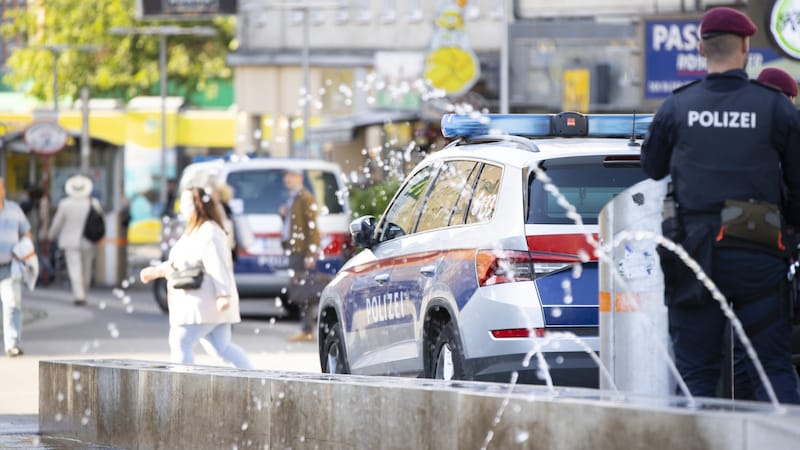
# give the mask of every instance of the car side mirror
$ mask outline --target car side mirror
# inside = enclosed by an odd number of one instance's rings
[[[375,243],[374,235],[375,231],[375,217],[370,215],[368,216],[364,216],[356,219],[350,223],[350,230],[353,245],[358,247],[369,248]]]

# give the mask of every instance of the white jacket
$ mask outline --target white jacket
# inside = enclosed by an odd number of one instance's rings
[[[174,289],[168,275],[168,297],[170,325],[179,325],[209,323],[236,323],[241,321],[239,309],[239,297],[234,278],[231,253],[224,230],[212,221],[207,221],[190,233],[182,235],[170,251],[169,262],[177,271],[202,266],[204,273],[203,283],[199,289]],[[223,296],[229,297],[230,306],[223,312],[217,311],[216,299]]]
[[[76,249],[82,246],[91,245],[90,241],[83,237],[83,231],[89,210],[90,202],[102,215],[102,208],[97,200],[83,197],[64,197],[59,203],[48,234],[48,239],[52,241],[57,239],[59,247],[63,249]]]

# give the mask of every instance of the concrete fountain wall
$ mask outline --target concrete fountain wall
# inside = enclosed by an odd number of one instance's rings
[[[800,407],[790,407],[779,413],[771,405],[705,400],[695,409],[687,409],[680,398],[629,397],[591,389],[557,389],[554,393],[541,386],[518,386],[472,382],[449,382],[382,377],[338,376],[302,373],[250,371],[212,367],[171,365],[129,360],[40,361],[39,421],[42,435],[66,437],[113,447],[135,449],[468,449],[653,449],[773,449],[796,448],[800,442]]]

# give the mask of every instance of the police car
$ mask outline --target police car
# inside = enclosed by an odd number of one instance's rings
[[[319,271],[333,275],[352,254],[348,226],[351,216],[344,177],[338,165],[329,161],[280,158],[253,158],[236,161],[214,160],[190,164],[184,168],[179,183],[179,191],[194,186],[214,186],[219,183],[225,183],[233,190],[233,198],[228,202],[234,216],[237,252],[234,264],[234,274],[243,309],[270,312],[264,308],[249,308],[250,300],[268,301],[274,303],[277,298],[290,316],[299,316],[299,307],[287,303],[289,281],[288,256],[281,243],[282,220],[278,213],[288,194],[283,182],[284,170],[299,169],[303,171],[305,187],[311,192],[318,204],[317,226],[320,232],[320,257],[317,263]],[[167,257],[170,249],[183,232],[185,221],[180,217],[166,220],[162,229],[162,260]],[[165,313],[168,308],[166,297],[166,282],[162,278],[153,287],[156,302]]]
[[[639,167],[640,141],[653,117],[626,115],[587,115],[563,113],[552,115],[447,115],[442,120],[443,135],[456,141],[420,162],[401,186],[379,221],[369,215],[355,220],[350,226],[354,244],[364,249],[348,261],[322,292],[318,325],[318,349],[323,372],[495,381],[508,382],[516,372],[521,383],[543,383],[540,358],[544,357],[555,385],[597,387],[599,371],[588,350],[598,352],[598,264],[587,236],[597,239],[599,210],[619,192],[647,177]]]

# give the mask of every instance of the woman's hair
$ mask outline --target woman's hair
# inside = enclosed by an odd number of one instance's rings
[[[191,214],[187,222],[186,232],[190,232],[197,228],[207,221],[211,220],[224,229],[218,208],[211,193],[202,188],[196,187],[186,189],[192,194],[192,201],[194,208],[194,214]]]

